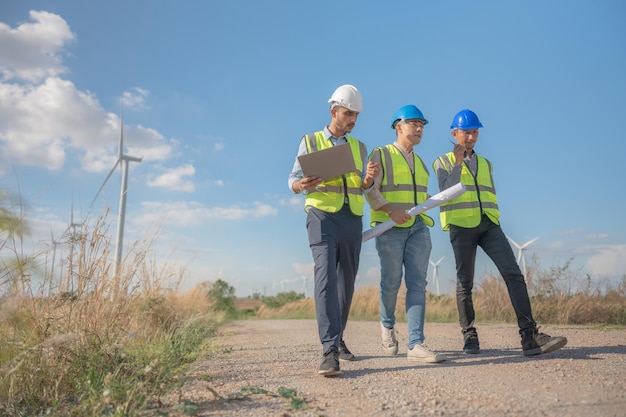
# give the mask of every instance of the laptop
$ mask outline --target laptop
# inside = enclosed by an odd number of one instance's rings
[[[343,175],[347,173],[356,171],[355,163],[351,151],[350,145],[346,143],[299,156],[298,158],[304,176],[314,176],[322,178],[323,181]]]

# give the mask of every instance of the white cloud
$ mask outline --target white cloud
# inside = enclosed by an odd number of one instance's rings
[[[43,11],[33,11],[29,13],[32,23],[21,23],[17,28],[13,29],[0,21],[0,50],[2,50],[2,59],[0,66],[3,80],[18,79],[29,81],[36,81],[49,77],[54,77],[67,71],[62,62],[63,49],[68,42],[76,39],[64,19],[57,15]]]
[[[3,52],[0,67],[3,76],[0,80],[0,161],[10,161],[15,164],[43,167],[49,170],[59,170],[65,165],[68,151],[75,151],[82,169],[89,172],[102,172],[110,170],[115,161],[120,134],[120,118],[102,108],[96,97],[91,92],[78,90],[72,82],[57,77],[66,70],[62,65],[63,47],[71,40],[75,39],[66,22],[59,16],[44,12],[31,12],[31,17],[37,23],[20,25],[15,29],[9,28],[6,24],[0,23],[0,48]],[[126,125],[124,129],[125,143],[125,154],[144,158],[145,161],[162,161],[171,157],[178,142],[172,141],[167,143],[161,134],[153,129]],[[138,87],[131,92],[125,92],[123,98],[126,105],[137,108],[145,108],[149,91]]]
[[[223,139],[220,139],[214,142],[214,150],[217,152],[219,152],[223,150],[225,145]]]
[[[594,240],[604,240],[608,238],[610,236],[606,233],[601,233],[597,234],[590,234],[587,236],[587,240],[593,241]]]
[[[567,230],[563,230],[558,233],[561,235],[578,235],[583,233],[587,230],[586,229],[581,227],[579,228],[571,229]]]
[[[149,94],[148,90],[137,87],[135,87],[132,92],[124,92],[122,96],[123,103],[125,108],[127,107],[131,107],[144,109],[148,107],[146,104],[146,99]]]
[[[293,195],[288,198],[283,198],[279,199],[279,205],[293,208],[298,209],[304,209],[304,200],[301,195]]]
[[[148,185],[152,187],[161,187],[173,190],[188,192],[193,192],[195,188],[194,184],[191,180],[184,178],[195,174],[195,168],[190,164],[186,164],[179,167],[167,170],[162,174],[153,179],[148,180]]]
[[[295,270],[297,274],[302,275],[306,277],[311,277],[313,274],[314,267],[314,263],[308,263],[304,264],[300,263],[293,263],[292,266],[294,270]]]
[[[143,226],[150,226],[155,224],[159,224],[167,218],[168,225],[191,227],[203,224],[208,220],[239,220],[247,218],[263,217],[272,216],[277,214],[277,209],[267,204],[260,202],[254,202],[252,207],[242,207],[238,205],[234,205],[227,207],[207,207],[200,203],[193,201],[178,201],[174,202],[152,201],[144,201],[142,204],[144,211],[140,219],[135,219],[137,223]]]
[[[595,248],[597,252],[588,259],[587,264],[593,275],[600,276],[606,275],[609,276],[621,276],[626,274],[626,244],[617,244],[613,245],[608,245],[598,246]]]

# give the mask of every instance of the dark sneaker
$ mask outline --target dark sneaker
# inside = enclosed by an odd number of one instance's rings
[[[330,377],[337,376],[341,374],[338,357],[339,355],[338,351],[331,349],[323,355],[321,362],[319,367],[318,374],[326,377]]]
[[[480,354],[480,348],[479,341],[478,337],[476,333],[468,333],[464,335],[464,345],[463,349],[464,353],[469,354]]]
[[[357,359],[356,358],[350,351],[347,347],[343,339],[341,339],[339,345],[339,358],[340,360],[349,361],[354,361]]]
[[[543,333],[540,333],[538,327],[529,331],[523,332],[522,337],[522,347],[524,356],[533,356],[551,352],[559,349],[566,345],[567,339],[561,336],[553,337]]]

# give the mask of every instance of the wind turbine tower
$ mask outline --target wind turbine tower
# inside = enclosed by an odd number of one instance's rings
[[[433,280],[436,284],[436,288],[437,296],[441,295],[440,294],[439,282],[439,278],[438,269],[439,265],[444,258],[445,257],[441,257],[436,263],[429,259],[430,264],[433,266]]]
[[[54,282],[55,274],[55,270],[56,250],[58,245],[63,242],[56,240],[55,239],[51,229],[50,232],[52,244],[52,259],[51,270],[49,280],[48,296],[51,296]]]
[[[526,266],[524,252],[528,246],[535,242],[539,237],[536,237],[525,243],[521,245],[520,245],[507,235],[508,236],[506,236],[509,240],[518,250],[517,260],[518,266],[520,263],[520,259],[521,261],[522,270],[523,272],[525,278],[527,273],[526,269]]]
[[[74,213],[73,196],[70,215],[70,222],[66,230],[64,231],[63,236],[67,236],[67,242],[69,247],[68,270],[68,276],[61,288],[62,291],[68,291],[75,292],[73,275],[74,257],[74,246],[82,240],[82,228],[85,222],[79,223],[74,223]],[[75,229],[80,226],[79,233]]]
[[[120,123],[120,135],[118,153],[118,157],[111,170],[102,184],[90,206],[92,206],[108,180],[119,164],[121,171],[121,187],[119,203],[118,220],[116,238],[115,261],[117,268],[121,264],[123,244],[124,226],[125,222],[126,200],[128,188],[128,172],[130,162],[142,162],[142,157],[135,157],[127,155],[123,153],[123,129],[124,125],[123,118],[123,99],[121,100]]]

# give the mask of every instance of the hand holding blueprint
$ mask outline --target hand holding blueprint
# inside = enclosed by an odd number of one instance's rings
[[[431,197],[425,201],[423,203],[412,208],[407,212],[409,215],[414,216],[432,208],[439,206],[444,203],[461,195],[465,192],[465,188],[462,183],[459,183]],[[392,228],[395,224],[394,220],[389,220],[365,231],[362,235],[362,242],[364,242],[379,235]]]

